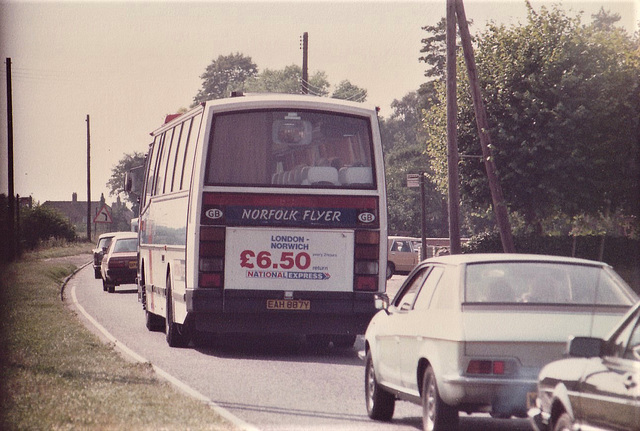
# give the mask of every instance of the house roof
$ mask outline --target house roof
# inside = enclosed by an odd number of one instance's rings
[[[69,219],[72,224],[83,223],[87,215],[87,201],[45,201],[42,205],[56,210]],[[91,201],[91,217],[94,217],[102,207],[101,201]],[[111,210],[111,206],[105,204],[110,212]]]

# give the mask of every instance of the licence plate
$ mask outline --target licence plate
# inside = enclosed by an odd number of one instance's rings
[[[132,269],[136,269],[137,267],[137,261],[130,261],[129,264],[129,268]]]
[[[268,299],[266,305],[268,310],[304,310],[302,311],[310,310],[310,300],[303,300],[281,299],[276,300],[274,299]]]

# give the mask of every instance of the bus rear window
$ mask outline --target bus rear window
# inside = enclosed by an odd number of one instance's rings
[[[267,186],[273,187],[340,188],[371,189],[375,187],[374,162],[372,158],[371,127],[368,118],[349,116],[329,112],[278,110],[227,113],[215,115],[209,145],[206,178],[206,185]]]

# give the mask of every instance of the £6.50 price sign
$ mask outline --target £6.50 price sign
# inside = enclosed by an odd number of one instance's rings
[[[269,230],[252,228],[231,228],[227,233],[227,242],[225,269],[225,289],[300,290],[344,291],[350,290],[353,273],[353,233],[349,231],[290,229]]]

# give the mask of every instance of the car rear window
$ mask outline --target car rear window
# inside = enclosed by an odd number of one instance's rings
[[[116,241],[113,252],[137,252],[137,238],[132,238],[130,239],[120,239]]]
[[[623,280],[613,272],[604,267],[548,262],[494,262],[490,263],[469,264],[466,269],[465,284],[465,301],[473,303],[534,303],[591,305],[589,304],[608,305],[632,305],[637,299]]]

